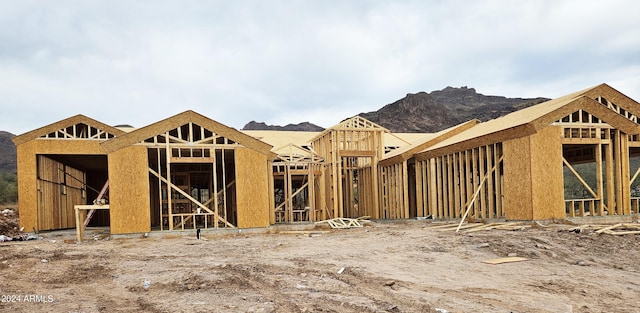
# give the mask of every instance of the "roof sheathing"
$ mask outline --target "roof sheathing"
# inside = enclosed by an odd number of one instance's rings
[[[409,159],[417,152],[425,149],[464,131],[480,123],[480,120],[474,119],[458,125],[442,130],[439,132],[431,134],[425,138],[411,143],[395,150],[386,155],[379,163],[380,165],[384,166],[399,163]]]
[[[638,125],[602,105],[593,99],[600,95],[607,95],[611,101],[633,113],[639,110],[638,103],[605,84],[595,86],[541,103],[477,125],[463,132],[426,149],[416,155],[416,159],[421,160],[440,155],[469,149],[480,146],[526,136],[534,133],[539,129],[547,126],[559,119],[580,109],[586,109],[586,111],[595,115],[611,125],[631,134],[640,131]],[[615,102],[614,99],[621,103]]]
[[[298,131],[285,131],[263,130],[239,130],[243,133],[273,146],[272,151],[281,147],[291,144],[297,145],[302,147],[306,146],[310,146],[312,138],[318,134],[318,132]]]

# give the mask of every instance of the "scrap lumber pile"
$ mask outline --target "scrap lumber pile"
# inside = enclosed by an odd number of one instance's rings
[[[483,231],[496,229],[503,230],[521,230],[532,227],[529,225],[525,224],[522,222],[494,222],[486,224],[482,223],[465,223],[461,225],[448,223],[446,224],[441,224],[434,226],[429,226],[424,228],[435,230],[442,232],[452,231],[454,232],[459,229],[460,232],[467,233],[479,231]]]
[[[456,223],[434,223],[430,226],[424,228],[441,232],[456,232],[467,233],[497,229],[498,230],[522,230],[533,227],[532,225],[524,222],[495,222],[491,223],[464,223],[460,224]],[[560,226],[562,230],[580,233],[584,231],[593,231],[598,234],[621,235],[627,235],[640,234],[640,223],[621,223],[613,225],[591,224],[586,224],[572,227],[567,229],[567,225],[553,225],[545,226],[538,223],[541,227]]]
[[[336,229],[341,229],[354,228],[363,227],[362,223],[369,222],[368,217],[361,217],[356,219],[350,218],[336,218],[315,222],[315,224],[328,224],[331,228]]]
[[[634,223],[621,223],[613,225],[595,225],[587,224],[572,228],[568,231],[581,232],[586,230],[590,230],[594,231],[599,234],[619,235],[623,235],[640,234],[640,224]]]

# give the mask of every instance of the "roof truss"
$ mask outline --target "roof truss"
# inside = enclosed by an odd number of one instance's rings
[[[285,162],[292,163],[321,163],[324,159],[320,157],[313,151],[294,144],[289,144],[274,150],[274,152],[278,154],[277,159]]]
[[[638,119],[636,115],[626,110],[620,106],[614,103],[609,101],[605,98],[601,96],[600,96],[595,99],[595,100],[602,104],[604,106],[621,115],[635,123],[638,124]]]
[[[364,118],[360,116],[354,116],[354,117],[347,119],[329,129],[344,129],[342,128],[350,129],[357,128],[374,129],[378,129],[383,130],[388,132],[389,131],[385,128]]]
[[[272,146],[233,128],[224,125],[208,118],[193,111],[189,110],[152,124],[125,134],[101,144],[108,153],[113,152],[128,146],[136,144],[151,145],[155,145],[163,143],[167,143],[175,145],[196,146],[200,145],[203,146],[219,145],[232,146],[236,147],[240,145],[264,154],[273,159],[276,155],[270,151]]]
[[[101,140],[114,138],[116,135],[108,131],[106,131],[100,128],[83,123],[78,123],[67,127],[61,128],[57,130],[43,135],[38,138],[55,139],[96,139]]]
[[[217,134],[212,131],[193,122],[189,122],[168,131],[163,134],[159,134],[155,136],[147,138],[140,143],[148,145],[167,144],[165,143],[174,144],[182,144],[190,146],[203,145],[213,145],[236,146],[240,145],[233,140]]]
[[[74,139],[91,140],[105,140],[114,138],[124,134],[124,131],[108,125],[88,117],[79,114],[36,129],[15,137],[12,139],[15,144],[21,144],[36,139],[65,139],[70,140]]]

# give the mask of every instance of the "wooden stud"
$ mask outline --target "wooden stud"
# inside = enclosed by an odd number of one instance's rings
[[[479,181],[480,173],[479,175],[478,164],[478,159],[477,161],[479,148],[473,148],[472,150],[471,148],[472,170],[472,176],[471,174],[472,179],[471,180],[472,186],[476,186]],[[474,209],[473,217],[477,219],[480,215],[479,210],[479,203],[476,199],[473,207]],[[475,194],[475,189],[474,192]]]
[[[460,190],[460,185],[459,164],[458,155],[459,154],[455,153],[451,155],[451,162],[450,166],[452,171],[453,176],[452,178],[453,188],[452,192],[453,196],[453,200],[452,204],[453,212],[452,217],[458,217],[461,210],[461,206],[460,201],[461,197]]]
[[[406,161],[402,162],[402,175],[401,173],[403,180],[401,186],[401,188],[403,192],[403,199],[404,213],[402,217],[400,218],[406,218],[404,219],[410,218],[409,205],[409,192],[408,187],[409,189],[408,174],[408,166]]]
[[[486,146],[478,147],[479,177],[480,181],[484,182],[485,178],[485,152]],[[479,218],[486,218],[486,199],[484,196],[484,184],[479,184],[479,195],[477,196],[479,203],[480,208],[479,209]]]
[[[465,203],[467,198],[468,198],[467,193],[468,193],[467,189],[466,172],[466,151],[458,152],[458,174],[459,178],[460,200],[460,205],[457,211],[460,212],[463,204]]]
[[[498,168],[494,171],[495,193],[495,206],[496,218],[500,218],[504,217],[504,213],[502,207],[502,184],[500,172],[500,164],[498,164]],[[502,150],[501,152],[502,146],[500,142],[495,144],[493,159],[498,161],[502,155]]]
[[[621,137],[620,131],[616,129],[614,132],[614,144],[613,142],[614,158],[613,156],[614,161],[613,166],[614,164],[615,189],[616,205],[614,209],[615,214],[619,215],[623,215],[624,205],[624,200],[622,194],[623,186],[623,181],[628,179],[623,177],[622,160],[624,160],[622,153],[621,141]]]
[[[600,143],[594,147],[595,151],[596,175],[596,183],[597,193],[599,200],[596,212],[591,213],[594,215],[598,214],[596,215],[604,216],[604,194],[603,175],[602,144]]]
[[[622,133],[620,135],[620,150],[621,155],[619,161],[621,168],[621,184],[622,208],[621,215],[627,215],[631,214],[630,209],[631,204],[630,193],[631,186],[630,181],[629,156],[629,138],[626,134]]]

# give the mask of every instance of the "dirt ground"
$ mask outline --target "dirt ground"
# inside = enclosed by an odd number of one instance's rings
[[[362,228],[285,233],[282,228],[261,233],[205,234],[199,241],[192,232],[176,235],[92,240],[79,244],[71,243],[75,233],[70,231],[45,234],[43,240],[0,243],[0,312],[354,312],[638,312],[640,307],[640,235],[613,236],[589,231],[571,232],[566,225],[550,225],[510,231],[492,230],[458,234],[433,229],[430,221],[402,221],[398,222],[373,222]],[[525,257],[525,261],[492,265],[482,261],[509,256]]]

